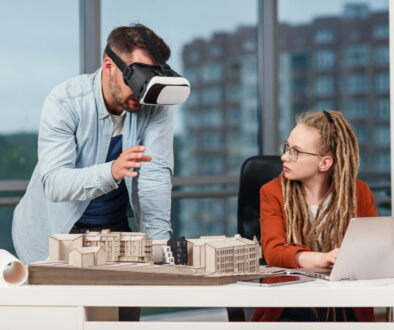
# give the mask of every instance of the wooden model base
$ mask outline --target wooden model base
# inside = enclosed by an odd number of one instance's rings
[[[86,268],[79,268],[71,266],[68,263],[60,261],[57,262],[49,261],[33,263],[29,267],[29,276],[28,280],[29,284],[54,285],[221,285],[233,283],[237,281],[244,280],[258,279],[266,276],[266,274],[246,274],[242,275],[220,274],[209,275],[205,274],[197,274],[191,269],[186,267],[170,265],[141,264],[131,263],[112,263],[100,266],[94,266]]]

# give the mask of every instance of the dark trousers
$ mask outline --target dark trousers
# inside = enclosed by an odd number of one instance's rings
[[[98,225],[79,223],[78,222],[71,228],[70,234],[77,233],[86,233],[87,230],[92,231],[100,231],[104,229],[109,229],[112,231],[130,232],[132,231],[129,226],[128,222],[126,217],[126,219],[120,222],[112,224],[102,225]],[[140,317],[141,307],[119,307],[119,321],[139,321]]]

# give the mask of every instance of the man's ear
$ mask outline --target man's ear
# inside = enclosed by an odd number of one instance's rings
[[[106,56],[103,60],[103,64],[102,66],[104,75],[108,77],[109,79],[113,74],[115,72],[113,72],[115,68],[114,68],[115,66],[113,62],[110,58]]]
[[[333,164],[333,157],[331,156],[324,156],[321,161],[319,165],[319,171],[324,172],[328,171],[331,167]]]

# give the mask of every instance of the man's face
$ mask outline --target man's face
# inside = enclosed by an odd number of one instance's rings
[[[137,98],[134,94],[130,87],[125,84],[122,73],[114,63],[115,67],[115,71],[109,81],[109,88],[112,96],[117,105],[123,110],[130,112],[137,112],[141,106]],[[135,49],[128,58],[121,57],[128,66],[136,62],[151,65],[155,64],[147,54],[143,50],[139,49]]]

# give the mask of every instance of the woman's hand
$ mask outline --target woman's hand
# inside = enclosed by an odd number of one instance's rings
[[[326,267],[332,266],[335,262],[340,248],[336,248],[326,253],[318,252],[310,252],[304,251],[296,253],[295,259],[296,263],[302,268]]]

